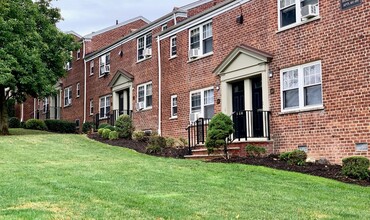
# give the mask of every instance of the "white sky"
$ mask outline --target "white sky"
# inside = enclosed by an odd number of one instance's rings
[[[117,0],[53,0],[52,3],[53,7],[61,8],[61,15],[65,19],[56,25],[63,31],[74,31],[83,36],[92,32],[97,31],[110,26],[115,25],[116,20],[122,22],[138,16],[142,16],[152,21],[172,11],[173,8],[183,6],[196,1],[197,0]]]

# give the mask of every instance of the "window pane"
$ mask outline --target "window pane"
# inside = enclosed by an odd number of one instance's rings
[[[322,104],[322,96],[321,85],[322,84],[318,85],[307,87],[304,89],[305,95],[304,93],[305,101],[305,106],[310,105],[315,105]]]
[[[146,37],[146,48],[150,48],[152,45],[152,35],[150,34],[149,33]]]
[[[204,118],[207,119],[211,119],[214,114],[214,105],[212,104],[213,105],[208,105],[204,107]]]
[[[214,104],[214,90],[212,89],[210,90],[206,90],[204,93],[204,105],[207,105]]]
[[[143,102],[144,100],[144,86],[140,86],[139,88],[138,86],[138,102]]]
[[[314,65],[306,67],[303,68],[304,76],[304,86],[317,84],[321,83],[321,69],[320,64],[315,64],[317,65]]]
[[[105,109],[106,108],[102,107],[100,109],[100,118],[101,118],[105,117]]]
[[[280,11],[281,15],[281,27],[283,27],[292,24],[296,22],[296,8],[294,3],[293,5],[287,8],[283,9]]]
[[[146,87],[146,91],[147,89],[146,94],[148,95],[152,95],[152,84],[148,84]]]
[[[284,108],[295,107],[299,106],[299,100],[298,89],[291,89],[293,90],[284,91],[283,94],[284,97],[283,98],[284,103],[283,103]]]
[[[213,33],[212,35],[212,23],[210,23],[203,26],[203,39],[209,38],[212,37]]]
[[[196,29],[195,29],[191,31],[190,46],[191,49],[199,48],[200,46],[200,37],[199,28],[198,28]]]
[[[110,97],[106,97],[106,106],[110,106]]]
[[[150,96],[146,96],[146,107],[151,107],[152,105],[152,95],[148,95]]]
[[[211,37],[212,38],[207,38],[207,39],[203,41],[203,53],[205,54],[213,51],[213,38]]]
[[[172,116],[177,116],[177,106],[175,107],[173,107]]]
[[[296,69],[297,70],[286,71],[288,72],[283,72],[283,89],[285,90],[289,89],[298,88],[298,70]]]
[[[201,94],[202,93],[199,92],[191,94],[191,109],[192,113],[196,112],[200,112],[201,110]]]

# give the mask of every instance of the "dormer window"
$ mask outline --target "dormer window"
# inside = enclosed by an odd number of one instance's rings
[[[149,33],[142,36],[137,39],[137,60],[139,61],[143,60],[152,56],[152,35],[153,34]]]
[[[99,77],[101,77],[107,74],[109,74],[110,70],[110,54],[109,53],[102,55],[99,59]]]

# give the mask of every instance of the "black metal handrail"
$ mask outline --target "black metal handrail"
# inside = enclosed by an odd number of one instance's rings
[[[107,123],[113,126],[114,126],[115,123],[119,116],[124,115],[128,115],[131,117],[132,117],[133,111],[131,110],[123,110],[121,111],[117,110],[113,110],[107,113],[105,118],[101,118],[100,115],[100,113],[97,113],[95,116],[95,126],[97,130],[98,128],[100,123]]]
[[[192,154],[192,150],[191,148],[201,144],[204,144],[207,134],[208,130],[208,126],[210,119],[202,118],[200,118],[195,121],[190,123],[186,129],[188,133],[188,140],[189,154]]]

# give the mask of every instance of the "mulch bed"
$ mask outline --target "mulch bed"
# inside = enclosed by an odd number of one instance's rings
[[[148,145],[148,143],[139,141],[123,139],[113,140],[109,140],[101,138],[97,133],[91,133],[93,134],[88,134],[88,137],[94,140],[114,146],[117,146],[131,149],[136,151],[142,153],[150,155],[165,157],[180,158],[184,158],[184,157],[188,152],[187,148],[176,148],[172,147],[162,148],[160,152],[152,153],[147,152],[146,148]]]
[[[263,166],[281,170],[292,171],[332,179],[346,183],[356,184],[363,186],[370,186],[370,180],[363,180],[351,179],[341,174],[341,165],[333,165],[313,163],[307,163],[304,166],[290,165],[287,162],[278,160],[278,155],[269,155],[271,156],[258,158],[259,157],[234,157],[227,160],[224,158],[217,158],[210,161],[210,162],[223,163],[238,163],[243,164]],[[129,148],[141,153],[157,156],[166,157],[179,158],[183,158],[188,152],[188,148],[164,148],[159,152],[155,153],[151,153],[147,152],[146,148],[149,144],[146,142],[141,142],[133,140],[122,139],[114,140],[108,140],[101,138],[97,133],[88,134],[88,137],[97,141],[108,144],[114,146]]]
[[[345,176],[341,173],[341,165],[330,165],[314,163],[307,163],[304,166],[290,165],[287,162],[278,160],[276,155],[272,155],[268,157],[259,158],[249,157],[248,158],[242,157],[234,157],[229,159],[229,161],[223,158],[216,158],[209,162],[226,163],[238,163],[243,164],[263,166],[281,170],[292,171],[311,175],[323,177],[336,180],[341,182],[355,184],[363,186],[370,186],[370,180],[362,180],[352,179]]]

